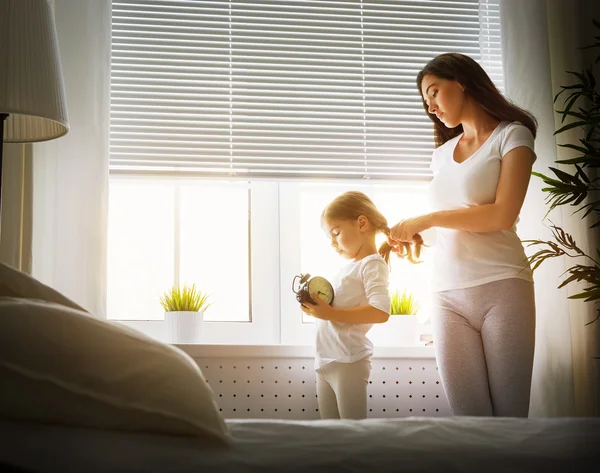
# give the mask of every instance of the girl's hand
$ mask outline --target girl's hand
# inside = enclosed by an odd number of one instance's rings
[[[312,299],[316,302],[316,305],[310,304],[312,303],[301,304],[302,311],[308,315],[324,320],[330,320],[333,309],[330,305],[321,300],[315,292],[311,294]]]
[[[429,215],[424,215],[402,220],[390,229],[390,236],[388,239],[388,244],[397,250],[397,242],[410,242],[414,240],[414,236],[432,227],[428,220]]]

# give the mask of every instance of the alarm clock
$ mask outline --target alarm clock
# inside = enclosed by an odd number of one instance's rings
[[[316,293],[321,300],[328,304],[332,304],[334,297],[334,289],[327,279],[319,276],[312,277],[308,273],[295,276],[292,282],[292,290],[296,295],[296,300],[302,304],[308,302],[316,306],[316,304],[311,295],[311,294]]]

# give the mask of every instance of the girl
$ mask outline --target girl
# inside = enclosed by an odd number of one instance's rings
[[[426,111],[434,124],[436,148],[432,157],[433,180],[430,185],[430,196],[434,212],[399,222],[391,231],[390,243],[411,241],[414,234],[437,227],[437,248],[434,260],[434,291],[435,311],[433,315],[434,345],[442,383],[454,415],[528,417],[528,412],[534,351],[535,311],[533,279],[522,244],[516,232],[516,224],[527,190],[534,160],[535,117],[505,99],[479,64],[470,57],[449,52],[432,59],[417,76],[417,85]]]
[[[381,232],[388,236],[390,231],[387,221],[367,196],[360,192],[348,192],[339,196],[324,209],[321,216],[321,224],[331,240],[331,244],[335,251],[352,262],[343,268],[332,282],[335,296],[332,307],[325,303],[315,294],[310,294],[317,304],[304,303],[301,308],[304,312],[317,318],[316,349],[315,369],[317,374],[317,390],[319,411],[322,419],[362,419],[367,417],[367,387],[370,374],[373,345],[366,335],[373,323],[383,323],[389,319],[390,301],[388,286],[388,262],[391,248],[386,241],[378,251],[375,242],[377,233]],[[417,241],[404,243],[397,253],[414,263],[419,256],[423,240],[417,234]]]

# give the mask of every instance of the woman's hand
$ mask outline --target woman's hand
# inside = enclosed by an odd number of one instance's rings
[[[413,242],[415,234],[419,234],[428,229],[432,226],[429,221],[429,214],[402,220],[390,229],[390,235],[388,239],[388,242],[396,251],[398,247],[398,242]]]
[[[334,309],[328,304],[318,297],[316,293],[311,294],[312,299],[317,303],[314,305],[309,302],[301,305],[302,311],[308,315],[321,319],[326,320],[330,320]]]

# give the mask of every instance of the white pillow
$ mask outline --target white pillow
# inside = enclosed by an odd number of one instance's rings
[[[224,443],[229,442],[227,428],[219,412],[211,391],[196,363],[179,349],[156,341],[134,330],[106,321],[93,318],[89,313],[51,302],[0,296],[0,417],[84,427],[193,436]]]
[[[33,278],[29,275],[0,262],[0,296],[18,297],[32,299],[38,299],[57,303],[80,310],[86,310],[81,307],[57,291]]]

